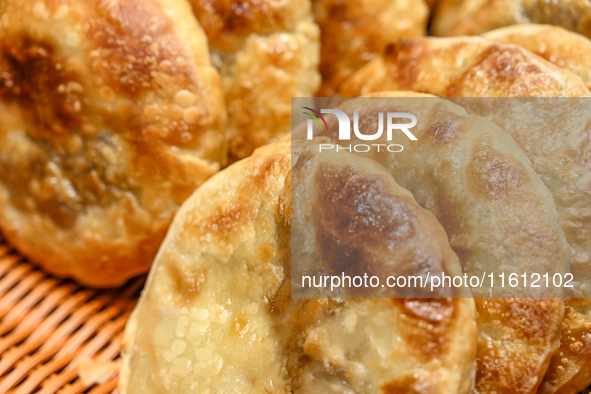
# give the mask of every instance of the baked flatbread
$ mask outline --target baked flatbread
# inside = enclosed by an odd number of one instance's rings
[[[226,118],[220,77],[211,65],[205,36],[193,17],[187,4],[179,0],[83,1],[54,0],[41,1],[8,0],[0,2],[0,227],[8,240],[32,261],[54,274],[73,278],[86,285],[105,287],[123,284],[131,277],[147,271],[176,209],[193,190],[225,164],[227,151],[225,130]]]
[[[412,89],[444,96],[485,97],[517,96],[522,97],[572,97],[567,99],[504,100],[491,98],[486,100],[454,99],[473,113],[489,117],[516,140],[531,161],[534,168],[551,191],[560,214],[560,222],[571,248],[570,268],[579,279],[575,289],[577,297],[589,297],[591,272],[591,223],[588,219],[591,202],[589,197],[591,164],[588,158],[591,153],[591,133],[588,127],[591,115],[590,93],[579,78],[516,46],[489,42],[477,37],[416,40],[404,43],[391,50],[390,54],[369,64],[357,74],[343,87],[342,94],[346,96],[385,89]],[[576,392],[591,384],[588,367],[591,357],[586,347],[578,345],[587,342],[591,333],[581,321],[591,321],[590,307],[591,299],[567,300],[566,305],[572,313],[567,313],[563,325],[561,347],[554,358],[548,373],[552,382],[541,386],[544,393],[554,393],[564,385],[566,392]],[[435,58],[439,59],[438,68],[429,65]],[[367,84],[362,83],[364,76],[368,78]],[[570,122],[564,122],[566,112]]]
[[[319,62],[320,44],[319,30],[313,19],[310,0],[214,0],[190,0],[195,15],[207,35],[213,60],[221,75],[229,117],[230,159],[234,161],[250,155],[254,149],[273,140],[290,129],[291,111],[291,97],[313,97],[320,86]]]
[[[484,274],[548,272],[564,273],[568,267],[569,249],[563,232],[559,225],[556,207],[551,195],[516,142],[492,122],[480,117],[468,115],[464,109],[446,100],[410,92],[385,92],[382,100],[362,98],[349,100],[338,107],[353,119],[353,112],[358,112],[360,128],[370,131],[374,129],[380,112],[408,112],[415,115],[419,121],[411,133],[418,139],[411,142],[403,132],[392,133],[392,140],[388,141],[385,134],[372,144],[400,144],[405,149],[397,153],[373,150],[360,154],[383,164],[398,183],[409,190],[419,204],[433,212],[447,232],[452,248],[458,254],[465,273],[480,277]],[[477,377],[475,390],[479,393],[535,393],[559,343],[559,331],[563,316],[563,300],[555,298],[476,298],[479,332]],[[475,297],[551,297],[550,292],[536,294],[534,289],[520,289],[514,293],[501,292],[501,287],[472,289]],[[339,130],[335,116],[325,116],[331,131]],[[352,136],[352,144],[365,143]]]
[[[343,184],[352,198],[335,201],[332,206],[357,215],[358,236],[382,241],[397,248],[432,255],[431,263],[459,273],[459,261],[449,247],[444,231],[430,213],[418,206],[408,192],[397,185],[384,168],[375,162],[345,153],[336,159],[319,154],[315,142],[291,149],[291,143],[277,143],[260,148],[252,156],[225,169],[200,188],[180,209],[160,250],[141,298],[126,327],[122,370],[118,389],[122,394],[186,392],[271,393],[374,393],[380,392],[429,393],[469,393],[473,384],[476,337],[474,301],[470,298],[426,299],[352,298],[290,298],[291,232],[317,233],[312,242],[318,245],[324,225],[298,228],[292,214],[292,182],[299,185],[299,208],[307,202],[309,214],[335,189],[322,187],[327,180]],[[355,180],[373,185],[372,199],[363,199],[364,189],[354,186]],[[385,270],[390,254],[376,254],[376,259],[387,259],[374,267]],[[387,215],[371,214],[385,206],[397,206]],[[320,263],[325,264],[336,256],[324,253]],[[336,238],[351,236],[350,231],[335,231]]]

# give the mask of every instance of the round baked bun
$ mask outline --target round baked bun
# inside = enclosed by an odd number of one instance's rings
[[[321,249],[325,230],[338,239],[344,239],[361,254],[369,251],[364,241],[381,242],[411,259],[423,253],[432,268],[441,268],[446,272],[461,272],[457,257],[451,250],[444,231],[432,215],[417,205],[408,191],[401,188],[380,164],[348,153],[318,154],[318,139],[292,146],[288,141],[261,147],[251,156],[218,173],[192,195],[180,209],[159,252],[139,302],[126,327],[119,391],[123,394],[188,393],[378,393],[470,393],[474,379],[476,336],[474,300],[470,298],[415,299],[367,298],[291,298],[291,237],[310,236],[310,254],[324,267],[337,256]],[[303,219],[320,206],[341,211],[353,227],[339,229],[332,227],[330,215],[308,227]],[[373,268],[380,272],[386,269],[394,254],[382,247],[375,255]],[[399,256],[395,266],[407,267],[410,263]],[[336,188],[324,187],[327,182],[345,186]],[[292,197],[291,186],[298,184],[298,189]],[[302,216],[296,221],[294,209]]]
[[[221,74],[229,118],[230,160],[234,161],[250,155],[254,149],[274,140],[291,128],[291,97],[313,97],[320,86],[320,75],[318,69],[320,54],[319,30],[313,19],[310,0],[189,0],[195,15],[207,35],[213,61]]]
[[[0,227],[8,240],[29,259],[55,275],[73,278],[85,285],[103,287],[120,285],[133,276],[147,272],[174,213],[191,192],[225,164],[227,155],[226,118],[220,77],[211,64],[205,36],[192,15],[188,4],[181,0],[97,0],[78,2],[63,0],[7,0],[0,2]]]
[[[431,28],[435,35],[444,36],[474,35],[498,28],[521,23],[537,23],[561,26],[569,30],[581,33],[591,38],[591,4],[586,0],[563,0],[559,1],[537,0],[440,0],[436,6]]]

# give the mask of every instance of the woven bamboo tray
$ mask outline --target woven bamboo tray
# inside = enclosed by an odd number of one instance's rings
[[[0,393],[20,394],[37,393],[58,393],[63,394],[84,393],[101,394],[115,392],[117,383],[116,373],[102,384],[94,384],[86,387],[78,375],[79,362],[95,361],[100,362],[117,361],[125,323],[136,302],[145,278],[135,279],[120,289],[108,290],[95,290],[83,288],[71,281],[54,278],[44,273],[27,262],[6,244],[0,234]]]

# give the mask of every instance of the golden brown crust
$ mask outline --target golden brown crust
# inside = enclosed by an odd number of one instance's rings
[[[346,275],[361,276],[367,273],[378,277],[381,283],[386,283],[388,276],[404,276],[419,275],[426,278],[427,273],[444,273],[451,276],[461,276],[460,264],[448,247],[447,236],[433,215],[417,205],[410,193],[393,182],[391,175],[383,168],[370,160],[358,158],[342,152],[318,152],[318,146],[315,151],[309,149],[300,154],[297,164],[292,169],[291,231],[293,252],[291,256],[301,262],[292,268],[292,276]],[[361,287],[332,293],[332,296],[349,297],[472,297],[467,289],[449,289],[439,292],[429,289],[410,291],[401,291],[395,288],[383,288]],[[292,293],[298,297],[315,298],[329,293],[326,289],[302,288],[297,281]]]
[[[431,11],[437,6],[438,0],[425,0],[426,3],[429,8],[430,12]]]
[[[479,335],[477,365],[476,393],[534,393],[539,392],[544,375],[560,341],[556,323],[563,320],[563,299],[523,299],[482,299],[476,300],[479,331],[484,334]],[[537,343],[553,344],[545,348],[535,345]],[[539,353],[532,353],[532,345]]]
[[[323,80],[318,96],[333,96],[338,90],[341,84],[352,74],[369,61],[383,52],[387,45],[401,39],[420,37],[425,35],[429,11],[427,6],[423,0],[373,0],[369,1],[361,0],[313,0],[315,18],[321,30],[321,38],[322,48],[320,68]]]
[[[565,394],[575,394],[588,387],[591,382],[591,302],[587,299],[567,299],[565,303],[565,316],[561,331],[561,345],[553,358],[538,392],[542,394],[560,393]]]
[[[210,64],[205,36],[188,13],[189,9],[183,2],[158,0],[117,2],[107,0],[85,3],[63,0],[29,1],[10,0],[2,2],[0,25],[0,224],[8,239],[33,261],[55,274],[74,278],[87,285],[112,286],[121,284],[131,277],[147,271],[174,212],[183,200],[200,184],[219,169],[226,161],[225,113],[219,76]]]
[[[334,298],[301,299],[291,298],[291,233],[296,225],[291,212],[291,184],[298,175],[310,180],[322,175],[325,162],[312,149],[316,140],[292,150],[289,143],[277,143],[258,149],[254,155],[227,168],[201,187],[181,208],[164,242],[139,303],[126,327],[123,369],[118,389],[124,394],[143,393],[194,392],[285,393],[300,392],[413,393],[469,393],[473,382],[476,334],[474,302],[469,298],[447,299],[348,299]],[[383,183],[379,192],[383,197],[400,203],[401,210],[413,215],[416,234],[433,240],[425,247],[442,252],[452,272],[460,271],[457,258],[450,249],[442,228],[429,213],[416,205],[409,193],[398,186],[378,164],[346,154],[344,160],[329,163],[345,171],[337,177],[351,178],[347,168],[354,168],[358,176],[378,176]],[[205,278],[198,291],[188,297],[171,269],[174,265],[180,273],[203,272]],[[310,190],[300,197],[310,213],[314,205],[307,196],[315,194]],[[306,168],[306,163],[298,161],[298,148],[315,166]],[[290,175],[292,152],[295,168]],[[348,203],[342,202],[343,209],[350,208]],[[299,231],[314,230],[303,227]]]
[[[520,46],[552,63],[561,68],[569,70],[580,77],[589,89],[591,86],[591,40],[584,36],[556,26],[529,24],[523,24],[497,29],[482,35],[489,40],[510,43]]]
[[[441,0],[438,4],[432,24],[432,29],[435,35],[445,36],[468,35],[480,34],[487,31],[502,27],[523,23],[537,23],[561,26],[569,30],[582,33],[587,36],[591,36],[591,4],[585,0],[563,0],[559,1],[541,0]]]
[[[447,101],[425,95],[397,100],[393,97],[412,97],[418,95],[411,92],[390,93],[385,92],[373,95],[386,98],[380,102],[363,102],[363,98],[350,100],[338,107],[353,118],[352,112],[358,112],[360,124],[376,124],[377,112],[410,112],[422,121],[412,129],[418,141],[410,141],[401,133],[386,142],[385,137],[373,143],[398,143],[409,149],[393,154],[372,152],[365,155],[383,164],[400,185],[408,189],[420,205],[432,211],[446,230],[452,247],[459,257],[465,273],[480,276],[485,272],[545,272],[549,269],[564,272],[568,266],[569,248],[558,222],[558,214],[552,197],[515,141],[497,126],[481,117],[469,116],[464,109]],[[479,342],[476,390],[480,393],[535,393],[559,343],[559,330],[563,315],[563,300],[558,298],[476,300]],[[476,297],[499,296],[498,289],[472,289]],[[335,116],[328,120],[328,130],[338,130]]]
[[[274,140],[281,134],[289,131],[291,97],[313,97],[321,83],[318,69],[320,48],[318,28],[313,20],[310,1],[292,0],[283,1],[267,0],[190,0],[194,13],[207,34],[214,62],[221,74],[229,116],[230,156],[232,161],[243,158],[251,154],[255,148]]]
[[[306,2],[298,3],[294,1],[288,1],[280,2],[265,0],[190,0],[194,13],[207,35],[211,48],[218,51],[231,52],[238,50],[250,34],[266,35],[277,32],[293,31],[302,20],[309,19],[310,9]]]
[[[434,35],[439,36],[475,35],[494,29],[519,23],[525,23],[532,22],[522,15],[524,2],[523,0],[514,1],[508,0],[439,0],[432,19],[431,28]],[[531,0],[526,0],[531,3]]]
[[[587,96],[591,94],[582,81],[571,72],[561,69],[520,47],[510,44],[498,43],[479,37],[455,37],[453,38],[430,38],[402,41],[390,47],[385,55],[372,61],[344,83],[338,95],[345,97],[353,97],[377,91],[398,90],[409,90],[437,95],[443,97],[576,97]]]

